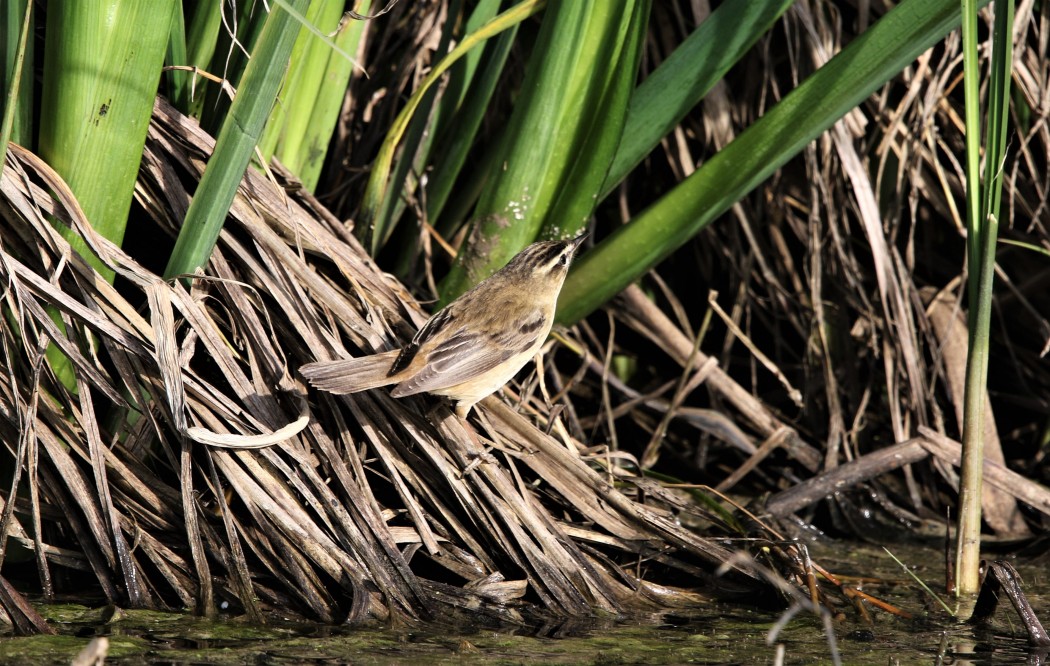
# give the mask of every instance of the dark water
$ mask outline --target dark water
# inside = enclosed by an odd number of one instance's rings
[[[461,627],[431,626],[397,630],[332,627],[275,620],[260,628],[233,617],[211,622],[184,614],[133,611],[107,618],[103,609],[69,605],[47,605],[39,607],[61,635],[0,640],[0,664],[68,664],[97,635],[108,639],[107,664],[173,663],[212,664],[523,664],[775,664],[812,664],[831,663],[832,649],[820,618],[801,612],[783,625],[772,642],[769,634],[784,617],[783,612],[760,611],[740,606],[718,605],[612,622],[566,623],[535,629],[479,630]],[[988,627],[956,625],[931,597],[881,550],[840,545],[834,566],[822,552],[813,554],[823,565],[871,593],[912,613],[916,618],[907,620],[873,609],[871,625],[846,606],[833,622],[834,642],[844,664],[1050,664],[1050,659],[1028,647],[1024,629],[1006,600]],[[936,592],[943,587],[940,559],[928,550],[899,547],[893,552]],[[1041,619],[1048,624],[1047,567],[1039,562],[1013,562],[1025,579],[1025,590]]]

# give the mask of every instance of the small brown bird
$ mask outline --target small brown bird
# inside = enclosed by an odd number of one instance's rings
[[[557,299],[575,252],[585,236],[581,235],[573,240],[534,242],[512,258],[507,265],[462,295],[430,318],[405,348],[357,358],[309,363],[300,368],[301,373],[314,387],[337,394],[348,394],[388,385],[396,385],[390,395],[398,398],[425,392],[448,397],[456,401],[456,413],[464,419],[474,404],[503,386],[535,355],[545,341],[552,326]]]

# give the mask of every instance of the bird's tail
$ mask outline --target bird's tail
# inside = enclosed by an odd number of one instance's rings
[[[314,387],[336,394],[350,394],[399,382],[398,378],[389,376],[389,371],[401,350],[393,350],[368,356],[356,358],[308,363],[300,367],[300,374]]]

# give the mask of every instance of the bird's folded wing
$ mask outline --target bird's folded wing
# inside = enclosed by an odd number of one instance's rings
[[[424,392],[438,391],[469,381],[492,369],[516,355],[526,352],[535,341],[535,336],[516,336],[513,340],[502,334],[499,340],[475,332],[461,331],[447,339],[427,355],[427,363],[417,373],[400,383],[390,394],[395,397],[402,397]]]

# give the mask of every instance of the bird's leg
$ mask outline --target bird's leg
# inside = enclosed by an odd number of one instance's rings
[[[454,407],[456,419],[442,421],[443,426],[451,436],[465,443],[460,450],[459,462],[463,467],[459,474],[460,479],[475,471],[478,466],[483,463],[498,464],[498,460],[491,455],[491,447],[484,443],[474,426],[467,418],[474,403],[465,404],[461,402]],[[441,410],[441,405],[434,410]]]

